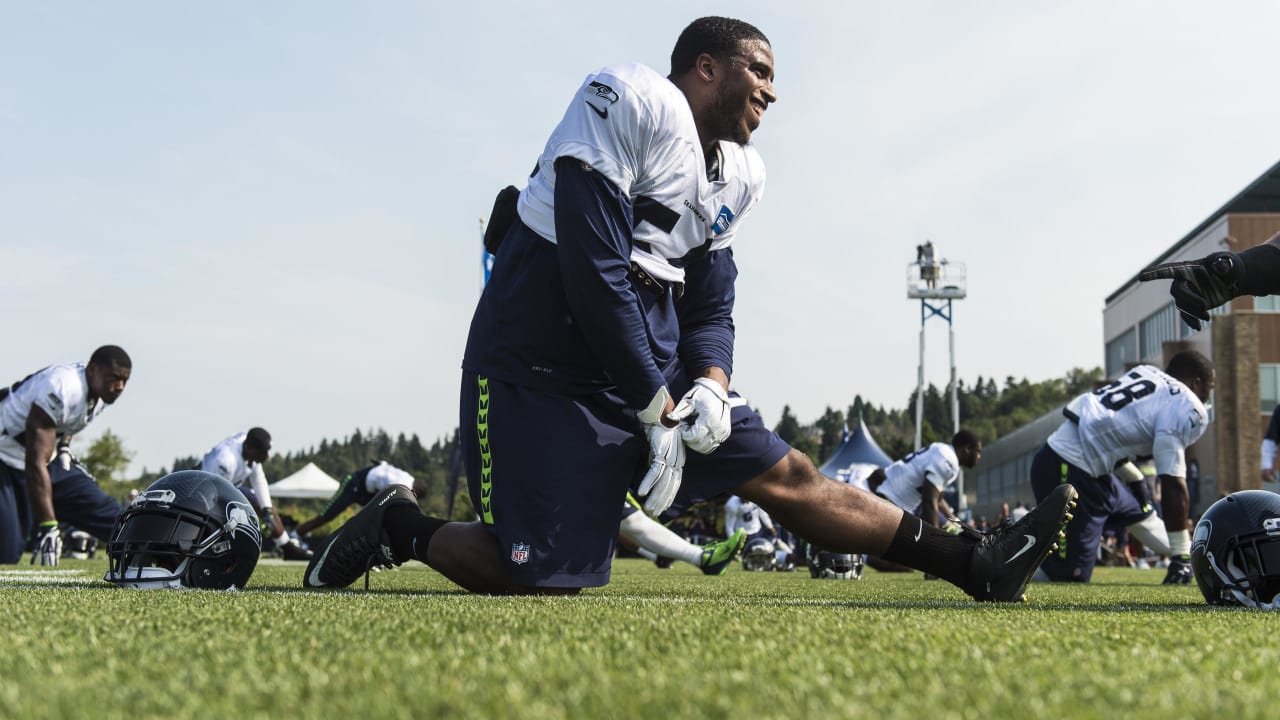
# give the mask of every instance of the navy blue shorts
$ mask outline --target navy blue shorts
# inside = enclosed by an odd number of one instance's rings
[[[26,546],[31,524],[31,516],[26,491],[24,471],[11,468],[0,462],[0,563],[11,564],[18,563]]]
[[[636,487],[648,468],[648,443],[634,414],[618,396],[607,392],[577,396],[555,395],[465,372],[462,380],[460,411],[461,439],[471,498],[479,517],[498,540],[510,579],[521,586],[590,587],[608,584],[622,506],[628,491]],[[790,450],[750,407],[733,408],[733,429],[729,440],[710,456],[689,452],[677,502],[686,505],[730,491],[774,466]]]
[[[1072,519],[1065,528],[1067,544],[1048,556],[1041,566],[1052,581],[1059,582],[1088,582],[1097,560],[1098,548],[1106,525],[1124,527],[1142,520],[1154,511],[1149,507],[1144,508],[1127,485],[1111,474],[1096,478],[1068,463],[1046,444],[1034,457],[1031,469],[1032,488],[1038,503],[1063,482],[1073,484],[1079,495]]]

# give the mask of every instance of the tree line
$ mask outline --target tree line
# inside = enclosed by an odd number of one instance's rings
[[[356,430],[350,435],[336,440],[324,439],[310,448],[273,455],[263,466],[269,481],[278,481],[312,462],[337,479],[383,459],[425,481],[429,492],[420,502],[425,512],[444,517],[452,507],[452,518],[468,519],[474,516],[457,454],[457,430],[426,446],[417,434],[391,436],[385,429]],[[978,377],[974,384],[958,383],[957,392],[962,427],[974,432],[986,444],[1012,431],[1099,384],[1104,379],[1101,367],[1089,369],[1073,368],[1063,377],[1037,382],[1007,376],[1001,385],[993,378]],[[827,407],[819,418],[802,424],[787,405],[775,429],[782,439],[820,464],[837,449],[846,427],[854,427],[859,418],[865,421],[879,445],[891,457],[897,459],[913,450],[915,433],[915,389],[910,390],[902,409],[873,405],[857,394],[844,411]],[[170,465],[151,472],[144,468],[140,477],[130,480],[123,476],[132,457],[120,437],[106,430],[80,458],[109,492],[123,497],[131,487],[143,488],[172,470],[196,468],[200,459],[194,456],[176,457]],[[949,385],[941,389],[932,383],[924,391],[922,442],[949,441],[952,434]]]

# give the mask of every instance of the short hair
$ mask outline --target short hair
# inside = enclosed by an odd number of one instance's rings
[[[245,444],[266,451],[270,451],[271,437],[268,431],[260,427],[253,427],[247,432]]]
[[[679,75],[693,68],[697,58],[703,52],[722,59],[737,50],[744,41],[758,40],[768,45],[770,41],[759,29],[743,21],[724,17],[711,16],[696,19],[682,31],[671,54],[671,76]]]
[[[105,345],[96,349],[92,354],[89,360],[89,364],[99,367],[112,367],[131,370],[132,366],[131,358],[122,347],[114,345]]]
[[[1213,364],[1204,354],[1194,350],[1185,350],[1177,353],[1172,357],[1166,367],[1166,373],[1179,380],[1198,379],[1207,381],[1213,377]]]
[[[951,442],[952,446],[957,448],[961,447],[978,448],[981,444],[980,440],[974,432],[962,429],[955,433]]]

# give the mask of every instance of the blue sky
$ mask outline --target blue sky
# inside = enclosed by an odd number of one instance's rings
[[[478,225],[499,186],[521,182],[584,74],[608,62],[639,61],[664,70],[672,42],[689,19],[724,13],[754,22],[773,40],[779,97],[754,139],[770,168],[765,199],[739,232],[736,385],[773,424],[787,402],[804,422],[861,394],[875,403],[903,406],[915,382],[920,305],[905,298],[904,268],[927,237],[945,257],[968,264],[969,295],[954,312],[959,375],[1043,379],[1102,362],[1102,307],[1105,296],[1280,158],[1272,29],[1280,25],[1280,6],[1257,1],[1215,5],[1188,2],[784,3],[741,1],[730,3],[471,3],[442,8],[410,2],[0,3],[0,301],[6,334],[0,377],[16,379],[51,362],[84,359],[99,343],[120,343],[135,357],[135,377],[121,401],[83,435],[79,448],[109,427],[136,453],[133,472],[205,450],[227,434],[258,424],[272,430],[278,450],[295,450],[369,426],[439,438],[455,426],[458,367],[470,313],[479,291]],[[926,377],[942,385],[948,373],[946,326],[930,321]]]

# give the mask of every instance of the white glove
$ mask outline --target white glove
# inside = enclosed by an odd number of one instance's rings
[[[716,381],[710,378],[699,378],[667,417],[672,420],[681,421],[679,426],[681,438],[690,449],[703,454],[711,453],[729,437],[731,430],[731,404],[727,391]]]
[[[39,529],[35,541],[35,546],[31,558],[31,564],[35,564],[38,556],[41,565],[48,566],[57,566],[61,555],[62,547],[62,540],[59,528],[56,524]]]
[[[661,423],[662,412],[670,398],[668,390],[664,386],[657,393],[648,406],[638,414],[650,445],[650,466],[638,489],[638,495],[645,498],[644,509],[649,515],[656,516],[668,508],[672,503],[681,484],[683,467],[685,460],[685,444],[682,440],[679,428],[668,428]]]
[[[73,460],[73,457],[69,448],[70,447],[64,445],[59,447],[55,458],[61,468],[65,471],[70,471]]]

